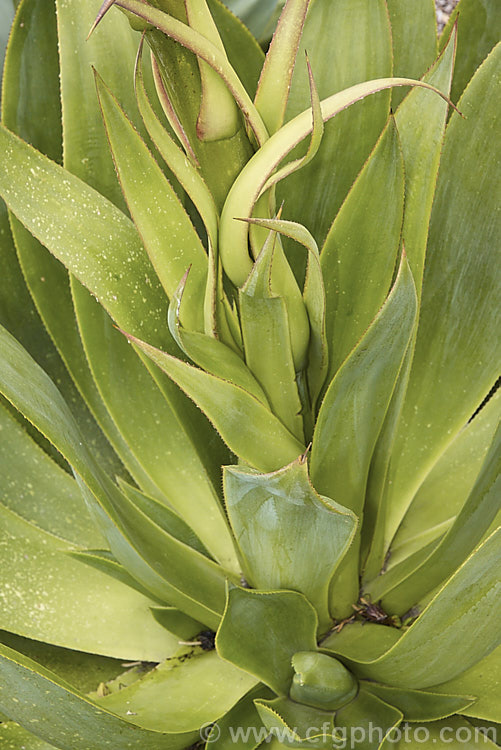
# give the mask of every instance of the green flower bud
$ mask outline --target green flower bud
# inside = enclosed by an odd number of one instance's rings
[[[357,681],[341,662],[334,658],[318,652],[297,652],[292,659],[292,665],[295,672],[289,694],[291,699],[299,703],[326,710],[337,710],[352,700],[356,695],[358,688]]]

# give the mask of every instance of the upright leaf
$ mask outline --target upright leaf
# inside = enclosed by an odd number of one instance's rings
[[[454,522],[430,557],[407,578],[385,597],[385,605],[392,611],[404,612],[424,597],[427,592],[431,591],[456,570],[467,556],[480,541],[499,511],[499,498],[501,494],[501,425],[499,425],[476,482],[469,496]]]
[[[446,44],[453,26],[457,21],[458,29],[458,58],[452,88],[452,100],[457,102],[477,69],[498,42],[501,29],[501,9],[496,0],[461,0],[454,9],[443,31],[439,41],[439,47],[443,48]]]
[[[367,476],[372,455],[412,333],[416,314],[416,299],[414,283],[405,257],[403,257],[398,277],[386,302],[365,335],[346,360],[329,386],[320,409],[314,434],[311,461],[311,474],[313,483],[317,490],[350,509],[360,517],[363,513]],[[358,535],[357,542],[348,553],[338,574],[345,577],[342,584],[337,581],[334,593],[336,598],[334,614],[345,618],[358,596]]]
[[[391,117],[377,145],[354,184],[329,231],[321,252],[321,264],[324,278],[326,298],[326,333],[329,349],[329,382],[365,331],[385,300],[393,276],[400,244],[404,197],[404,167],[395,122]]]
[[[501,44],[476,72],[460,103],[464,118],[454,113],[446,133],[436,196],[432,212],[422,296],[421,314],[412,369],[401,421],[394,448],[389,478],[388,515],[386,527],[387,544],[393,536],[420,485],[438,459],[482,401],[497,377],[500,346],[494,332],[500,327],[499,308],[490,302],[499,294],[500,280],[492,261],[492,250],[499,234],[501,217],[496,208],[495,183],[500,157],[498,145],[491,133],[499,128],[500,114],[496,105],[496,92],[500,74]]]
[[[329,96],[359,82],[392,75],[391,35],[386,4],[380,0],[368,3],[363,0],[332,0],[328,4],[322,0],[313,0],[309,9],[299,51],[286,113],[287,121],[309,106],[309,85],[304,53],[308,53],[321,99]],[[311,164],[295,176],[290,177],[277,191],[278,201],[285,200],[284,217],[306,225],[321,247],[329,227],[351,186],[383,129],[389,113],[390,93],[383,93],[366,101],[343,113],[327,127],[321,148]],[[300,257],[300,264],[304,267],[304,259]]]
[[[420,78],[431,65],[437,54],[437,40],[435,6],[433,0],[387,0],[390,19],[393,51],[393,75]],[[395,109],[404,97],[405,93],[397,89],[392,92],[392,108]],[[412,17],[412,24],[408,21]]]

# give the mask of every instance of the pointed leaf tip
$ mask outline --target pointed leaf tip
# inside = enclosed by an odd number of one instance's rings
[[[116,0],[104,0],[104,1],[100,9],[92,26],[86,39],[88,40],[110,8],[115,4]]]

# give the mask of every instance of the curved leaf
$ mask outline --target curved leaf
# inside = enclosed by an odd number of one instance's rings
[[[457,569],[482,538],[499,511],[499,498],[501,494],[501,424],[499,426],[476,482],[468,498],[451,527],[429,557],[406,579],[384,596],[384,606],[391,611],[404,612],[430,592]]]
[[[462,711],[464,715],[501,723],[501,707],[499,703],[499,692],[501,688],[501,645],[475,665],[451,680],[434,687],[437,692],[444,693],[469,693],[476,697],[475,703]]]
[[[462,696],[452,695],[390,687],[370,682],[364,683],[364,689],[402,712],[405,721],[426,722],[448,717],[462,712],[474,703],[474,698]]]
[[[310,105],[310,91],[307,69],[303,62],[304,52],[308,54],[321,99],[361,82],[392,75],[391,44],[391,33],[386,4],[383,0],[330,0],[313,0],[309,8],[293,78],[286,116],[287,121]],[[337,212],[385,125],[389,114],[390,92],[369,98],[342,113],[327,125],[321,147],[311,164],[279,186],[277,192],[279,202],[285,200],[284,216],[305,225],[316,239],[320,247]],[[294,267],[304,268],[304,259],[291,248]],[[298,149],[300,155],[305,149]]]
[[[422,484],[393,541],[389,565],[396,563],[404,556],[415,551],[416,546],[423,546],[419,538],[437,527],[435,535],[443,533],[460,511],[475,483],[501,417],[501,390],[491,399],[476,417],[461,431]],[[424,544],[427,537],[423,536]]]
[[[269,731],[272,737],[276,738],[280,746],[324,749],[333,747],[332,712],[323,711],[312,707],[295,702],[287,698],[277,698],[273,700],[264,700],[260,699],[255,701],[256,708],[263,723]]]
[[[4,646],[0,646],[0,708],[41,738],[65,750],[101,750],[103,743],[112,750],[123,750],[124,746],[145,750],[179,750],[199,738],[198,725],[204,721],[211,721],[225,713],[238,698],[238,684],[243,694],[250,688],[249,678],[217,660],[216,654],[195,658],[181,665],[167,663],[137,685],[110,696],[97,703],[83,696],[53,674],[29,659]],[[209,690],[203,688],[208,684],[197,677],[201,669],[205,672],[208,660],[215,678]],[[176,705],[184,696],[192,706],[197,705],[198,710],[179,713]],[[151,686],[164,684],[154,703],[151,698]],[[139,711],[132,711],[127,716],[127,700]],[[168,701],[169,691],[176,697],[176,701]],[[213,690],[217,679],[219,689]],[[159,694],[167,697],[158,701]],[[141,720],[150,728],[141,726]]]
[[[281,14],[263,66],[258,88],[254,102],[263,119],[269,133],[272,134],[277,131],[283,122],[298,48],[310,0],[288,0]]]
[[[349,731],[362,733],[364,740],[364,750],[379,750],[386,738],[391,735],[392,729],[398,727],[403,718],[402,712],[397,708],[385,702],[380,698],[367,691],[361,686],[357,697],[350,703],[339,710],[336,714],[334,725],[336,729],[341,727]]]
[[[207,258],[200,240],[181,203],[140,136],[100,77],[96,74],[96,83],[106,129],[121,186],[135,225],[141,237],[152,264],[168,297],[172,298],[187,269],[191,268],[184,293],[191,302],[183,308],[187,319],[183,322],[189,330],[203,330],[203,309],[200,302],[203,297],[207,274]]]
[[[76,545],[85,547],[100,546],[104,544],[104,539],[86,507],[78,487],[72,477],[49,458],[4,408],[0,406],[0,433],[2,437],[0,444],[0,503],[30,523],[42,530]]]

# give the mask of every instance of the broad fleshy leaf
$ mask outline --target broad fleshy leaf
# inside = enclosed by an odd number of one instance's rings
[[[481,540],[498,513],[500,508],[499,500],[501,493],[501,424],[497,430],[478,477],[467,500],[450,528],[429,557],[395,588],[384,597],[385,606],[391,611],[404,612],[417,603],[457,569],[468,555]]]
[[[363,682],[364,689],[402,712],[405,721],[426,722],[440,719],[460,713],[474,703],[474,698],[462,696],[452,695],[390,687],[370,682]]]
[[[361,687],[356,699],[336,713],[334,726],[362,733],[364,738],[364,750],[379,750],[384,741],[390,734],[392,729],[398,727],[404,717],[402,711]]]
[[[489,189],[480,199],[479,183],[490,184],[499,167],[491,134],[500,115],[496,105],[495,88],[500,75],[501,44],[478,69],[459,104],[465,117],[453,114],[446,132],[436,196],[432,212],[422,295],[420,320],[412,369],[400,426],[395,442],[389,477],[389,491],[386,536],[388,545],[420,485],[433,466],[488,393],[498,374],[498,342],[493,334],[499,327],[499,309],[489,303],[498,293],[499,282],[491,272],[493,247],[499,232],[495,193]],[[481,105],[482,117],[475,116]]]
[[[464,715],[501,723],[501,709],[498,698],[501,687],[501,645],[476,664],[453,679],[433,688],[440,693],[469,693],[476,697],[475,703],[463,710]]]
[[[53,674],[31,660],[4,646],[0,646],[0,658],[2,665],[0,680],[0,707],[14,719],[43,739],[65,750],[101,750],[104,741],[111,750],[122,750],[124,746],[146,750],[180,750],[199,736],[198,724],[216,719],[227,710],[238,697],[238,684],[244,694],[252,685],[249,678],[217,660],[216,654],[193,658],[184,665],[168,663],[140,682],[142,689],[133,686],[97,703],[83,696]],[[189,712],[179,713],[168,699],[169,693],[176,695],[177,702],[185,695],[191,705],[197,691],[196,708]],[[204,672],[207,660],[211,665],[215,679],[209,691],[204,690],[205,682],[196,677],[202,667]],[[168,698],[152,703],[149,689],[153,681],[163,683],[161,694]],[[127,714],[129,704],[139,709]],[[144,694],[148,700],[146,706],[141,702]],[[216,677],[219,683],[218,690],[214,690]]]
[[[372,454],[414,327],[417,306],[414,283],[405,257],[403,256],[399,273],[392,291],[367,332],[344,363],[329,386],[320,409],[314,433],[311,460],[311,477],[316,490],[333,499],[360,516],[363,512],[366,483]],[[358,541],[350,550],[338,574],[344,576],[343,583],[337,582],[331,611],[337,616],[346,617],[358,596]]]
[[[374,150],[350,191],[327,235],[321,254],[321,265],[324,278],[326,299],[326,333],[329,349],[329,382],[368,327],[382,305],[390,288],[400,246],[404,199],[404,166],[395,121],[391,118]]]
[[[430,473],[420,488],[392,543],[389,565],[399,562],[403,558],[425,544],[429,539],[441,534],[449,527],[463,506],[477,478],[501,417],[501,391],[494,395],[477,416],[461,431]]]
[[[155,622],[149,609],[155,602],[127,585],[68,556],[68,552],[75,549],[73,545],[37,528],[0,505],[1,530],[0,559],[2,574],[0,593],[2,605],[0,612],[0,627],[26,637],[81,651],[88,651],[118,658],[151,661],[161,660],[174,652],[178,646],[176,640]]]
[[[316,493],[310,482],[306,459],[299,460],[273,474],[261,474],[246,468],[226,467],[224,474],[226,507],[242,558],[245,578],[257,589],[288,589],[302,592],[317,611],[320,632],[328,628],[330,621],[328,601],[330,579],[354,536],[356,525],[356,517],[337,503]]]
[[[500,556],[501,529],[491,535],[467,560],[447,582],[414,623],[388,652],[374,661],[357,665],[363,675],[392,686],[416,689],[430,687],[454,678],[488,655],[499,644],[499,610],[501,605],[499,573],[496,564]],[[475,639],[470,641],[468,651],[463,650],[461,660],[453,658],[473,628],[475,632]],[[432,664],[426,657],[432,645],[434,656]],[[478,617],[480,601],[482,605],[482,619]]]
[[[216,648],[221,657],[253,675],[273,689],[278,695],[287,695],[294,672],[291,663],[292,656],[299,651],[316,651],[317,617],[315,611],[302,594],[291,591],[279,591],[269,592],[248,590],[234,587],[229,589],[226,609],[216,639]]]
[[[304,447],[268,409],[252,395],[238,386],[209,374],[182,361],[133,337],[127,337],[140,348],[184,390],[206,414],[231,449],[259,471],[273,471],[292,461],[304,452]],[[246,430],[242,432],[242,423],[246,423]],[[263,440],[267,449],[263,451]]]

